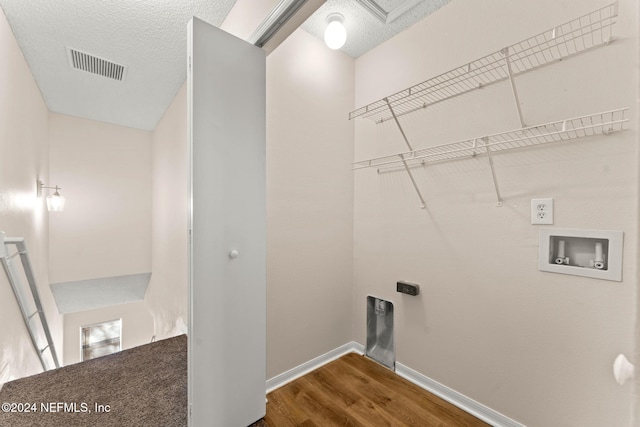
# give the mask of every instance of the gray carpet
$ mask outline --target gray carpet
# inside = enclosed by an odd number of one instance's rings
[[[6,383],[0,391],[0,426],[23,427],[83,427],[87,426],[112,427],[187,427],[187,339],[186,334],[95,359]],[[6,412],[4,403],[15,403],[14,409],[22,412]],[[261,420],[249,427],[269,427]]]
[[[103,426],[148,426],[183,427],[187,425],[187,337],[182,335],[124,351],[7,383],[0,392],[0,401],[3,405],[0,415],[0,426],[22,427],[27,426],[64,426],[68,427]],[[17,404],[28,404],[29,408],[17,406],[13,408],[24,412],[5,412],[5,402],[13,402]]]

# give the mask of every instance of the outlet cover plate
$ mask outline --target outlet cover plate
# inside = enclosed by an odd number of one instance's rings
[[[541,198],[537,199],[531,199],[531,224],[538,224],[551,225],[554,223],[553,202],[553,198]]]

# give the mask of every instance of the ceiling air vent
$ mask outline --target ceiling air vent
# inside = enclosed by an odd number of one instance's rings
[[[69,63],[72,68],[80,70],[105,77],[119,81],[123,81],[126,75],[127,67],[123,65],[68,47],[67,48],[67,52]]]

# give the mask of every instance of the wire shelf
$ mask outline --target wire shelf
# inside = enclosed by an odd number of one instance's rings
[[[529,147],[550,143],[569,140],[596,135],[601,135],[623,130],[629,120],[627,116],[628,108],[619,109],[573,118],[548,123],[471,139],[436,146],[397,154],[360,161],[352,163],[354,170],[372,167],[377,167],[401,164],[411,165],[438,162],[478,156],[484,154]]]
[[[617,14],[617,2],[609,5],[501,50],[449,71],[358,109],[349,113],[349,120],[362,116],[380,123],[393,117],[390,107],[394,110],[396,116],[401,116],[471,91],[509,78],[508,64],[513,75],[517,75],[590,49],[609,43],[613,38],[612,30]]]

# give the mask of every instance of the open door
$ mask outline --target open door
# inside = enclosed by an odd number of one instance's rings
[[[190,426],[244,427],[264,417],[266,388],[266,264],[265,149],[265,55],[262,50],[194,17],[189,24],[188,53],[189,58],[188,89],[190,168],[190,223],[189,380]]]

